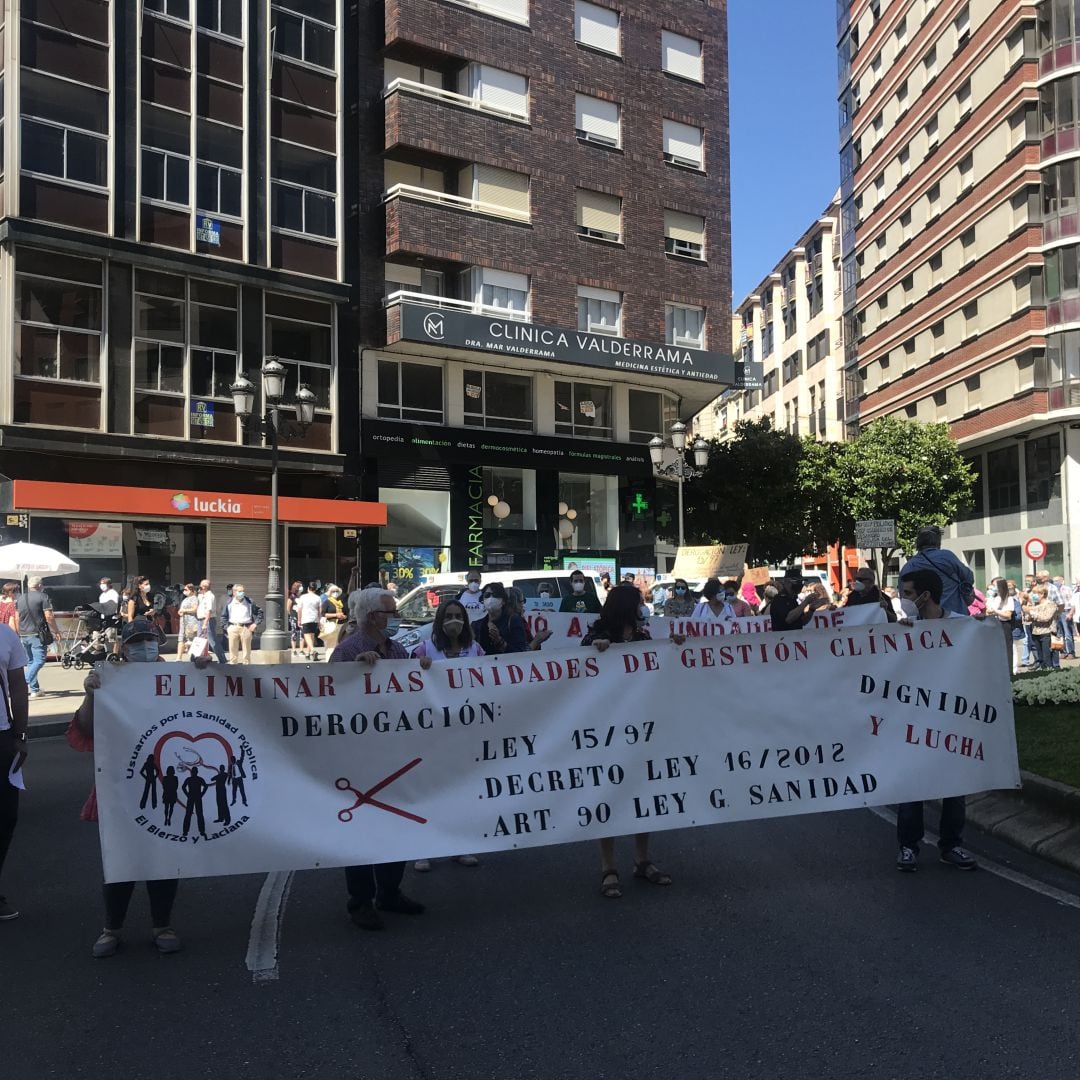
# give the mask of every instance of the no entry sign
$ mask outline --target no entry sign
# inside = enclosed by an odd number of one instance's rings
[[[1036,562],[1042,560],[1046,554],[1047,547],[1044,541],[1038,538],[1030,538],[1025,545],[1025,552],[1029,559]]]

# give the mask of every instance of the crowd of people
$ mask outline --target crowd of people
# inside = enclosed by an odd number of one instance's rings
[[[975,588],[971,572],[955,555],[940,548],[941,531],[930,526],[919,533],[916,553],[900,570],[898,591],[881,587],[872,568],[859,568],[843,592],[832,594],[794,567],[762,587],[735,579],[706,581],[698,596],[682,578],[647,598],[632,580],[604,583],[599,595],[577,571],[561,609],[593,616],[580,646],[600,651],[649,639],[649,599],[669,617],[699,619],[768,618],[775,632],[805,627],[816,611],[843,606],[879,604],[887,620],[904,622],[975,617],[1000,621],[1011,665],[1050,666],[1056,655],[1073,656],[1080,581],[1075,589],[1044,572],[1025,578],[1022,590],[1011,580],[993,578],[984,594]],[[350,594],[347,613],[338,588],[294,583],[287,603],[295,650],[314,660],[320,644],[330,652],[328,662],[373,665],[385,660],[419,659],[421,667],[465,657],[518,653],[538,648],[551,633],[533,634],[525,615],[523,593],[472,571],[461,594],[438,605],[430,636],[410,652],[393,635],[397,604],[393,593],[375,583]],[[4,780],[27,756],[28,697],[33,693],[36,653],[18,639],[27,627],[50,617],[47,601],[40,600],[40,581],[32,578],[26,598],[5,589],[0,596],[0,671],[5,674],[7,718],[0,716],[0,870],[12,838],[17,817],[18,789]],[[258,613],[240,584],[231,586],[223,604],[217,604],[209,579],[183,588],[179,660],[185,658],[184,643],[203,635],[213,643],[218,662],[227,662],[217,633],[224,627],[231,660],[248,651]],[[347,909],[353,924],[367,930],[383,929],[385,913],[420,915],[426,907],[403,893],[404,861],[375,865],[354,865],[345,869]],[[162,638],[144,580],[135,580],[119,602],[129,604],[118,642],[124,659],[133,662],[159,661]],[[965,801],[962,796],[943,798],[938,843],[940,861],[959,870],[974,870],[977,863],[964,847]],[[135,882],[104,886],[105,924],[91,951],[96,958],[112,956],[120,949],[124,922]],[[178,882],[147,881],[154,946],[163,954],[180,950],[180,939],[170,923]],[[896,869],[909,873],[917,870],[924,833],[922,802],[898,806]],[[68,741],[75,750],[93,750],[94,696],[101,679],[95,670],[84,679],[85,698],[68,728]],[[633,876],[655,886],[671,886],[673,878],[652,860],[649,833],[633,836]],[[614,837],[599,841],[601,896],[615,900],[622,895]],[[92,791],[82,811],[83,820],[97,820],[96,797]],[[0,920],[16,918],[18,912],[0,895]],[[477,856],[463,853],[454,860],[467,867],[480,865]],[[200,667],[212,662],[210,655],[195,655],[185,654]],[[431,870],[431,859],[414,862],[415,871]],[[102,578],[102,596],[113,586]]]

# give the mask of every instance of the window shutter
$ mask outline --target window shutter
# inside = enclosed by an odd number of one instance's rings
[[[485,165],[476,165],[475,170],[475,197],[479,202],[516,211],[523,215],[529,215],[529,175],[522,174]]]
[[[514,21],[529,25],[529,0],[484,0],[484,6]]]
[[[391,187],[398,184],[405,184],[437,191],[443,191],[445,186],[442,173],[438,170],[422,168],[419,166],[387,159],[384,163],[384,189],[387,190]]]
[[[473,98],[517,116],[528,117],[528,81],[526,77],[485,65],[470,65],[470,94]]]
[[[620,19],[619,12],[578,0],[575,6],[575,37],[577,41],[588,46],[616,54],[620,54]]]
[[[670,210],[665,210],[665,236],[676,240],[688,242],[704,246],[704,217]]]
[[[621,201],[619,197],[579,188],[577,195],[577,225],[580,227],[621,236]]]
[[[662,65],[664,71],[699,82],[703,79],[702,42],[665,30],[662,33]]]
[[[422,281],[422,272],[420,268],[388,262],[384,262],[384,282],[389,283],[410,286],[416,289],[420,288]]]
[[[694,162],[699,168],[702,163],[702,129],[672,120],[664,119],[663,124],[664,153],[683,162]]]
[[[576,96],[576,126],[577,130],[617,146],[620,140],[619,105],[615,103],[580,94]]]
[[[207,524],[208,575],[215,583],[214,591],[219,605],[224,601],[226,583],[239,582],[245,584],[247,594],[259,606],[265,606],[266,573],[262,568],[268,563],[270,532],[267,522],[237,522],[210,520]]]

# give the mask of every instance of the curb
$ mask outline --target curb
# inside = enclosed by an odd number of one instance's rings
[[[54,737],[64,735],[68,728],[71,718],[60,720],[44,720],[36,723],[31,721],[28,728],[28,735],[30,739]]]

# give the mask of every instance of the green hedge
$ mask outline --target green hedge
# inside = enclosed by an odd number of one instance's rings
[[[1012,681],[1014,705],[1019,706],[1046,706],[1070,704],[1080,704],[1080,666],[1039,672],[1022,675]]]

